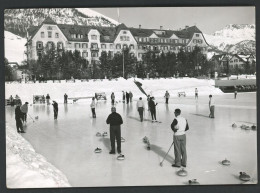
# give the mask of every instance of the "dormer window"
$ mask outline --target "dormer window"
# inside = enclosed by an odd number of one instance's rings
[[[91,39],[93,40],[97,40],[97,35],[91,35]]]
[[[199,34],[195,34],[197,38],[198,36],[199,38]]]
[[[52,38],[52,32],[50,31],[48,31],[48,38]]]
[[[55,38],[59,38],[59,33],[55,33]]]
[[[127,34],[127,32],[125,31],[123,31],[123,34]]]
[[[52,28],[53,27],[49,26],[48,25],[47,30],[52,30]]]

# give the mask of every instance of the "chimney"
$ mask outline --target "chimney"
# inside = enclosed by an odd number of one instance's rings
[[[188,24],[187,26],[186,24],[185,29],[189,28]]]
[[[164,29],[163,28],[163,26],[160,26],[160,30]]]
[[[139,25],[139,29],[141,29],[141,25]]]

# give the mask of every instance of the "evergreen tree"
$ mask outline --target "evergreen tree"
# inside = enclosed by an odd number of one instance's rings
[[[12,70],[11,66],[10,66],[8,61],[5,57],[4,59],[5,69],[5,80],[10,81],[13,79]]]

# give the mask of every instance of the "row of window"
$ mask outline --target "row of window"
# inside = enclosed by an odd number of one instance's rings
[[[136,37],[137,41],[139,42],[143,42],[158,43],[174,43],[172,44],[182,43],[184,44],[188,42],[190,40],[186,39],[178,39],[162,38],[156,38],[140,37]]]
[[[52,31],[48,31],[47,33],[47,37],[50,38],[52,38]],[[45,32],[41,32],[41,38],[45,38]],[[59,33],[55,33],[55,38],[59,38]]]
[[[43,42],[41,41],[37,41],[36,44],[36,48],[37,50],[41,50],[45,47],[43,47]],[[62,42],[58,42],[57,45],[57,49],[63,49],[64,47],[63,43]],[[50,41],[51,42],[47,42],[47,48],[50,49],[51,49],[54,44],[54,43]]]
[[[230,63],[231,63],[235,62],[233,63],[238,62],[240,61],[238,59],[234,59],[233,62],[231,59]]]
[[[202,44],[204,42],[200,39],[193,39],[193,43],[197,43]]]

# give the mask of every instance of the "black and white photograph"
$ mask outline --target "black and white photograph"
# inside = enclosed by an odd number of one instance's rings
[[[13,189],[44,188],[158,186],[227,185],[258,185],[257,134],[256,22],[254,6],[243,6],[203,7],[112,7],[48,8],[17,8],[4,10],[5,119],[6,169],[6,188]]]

